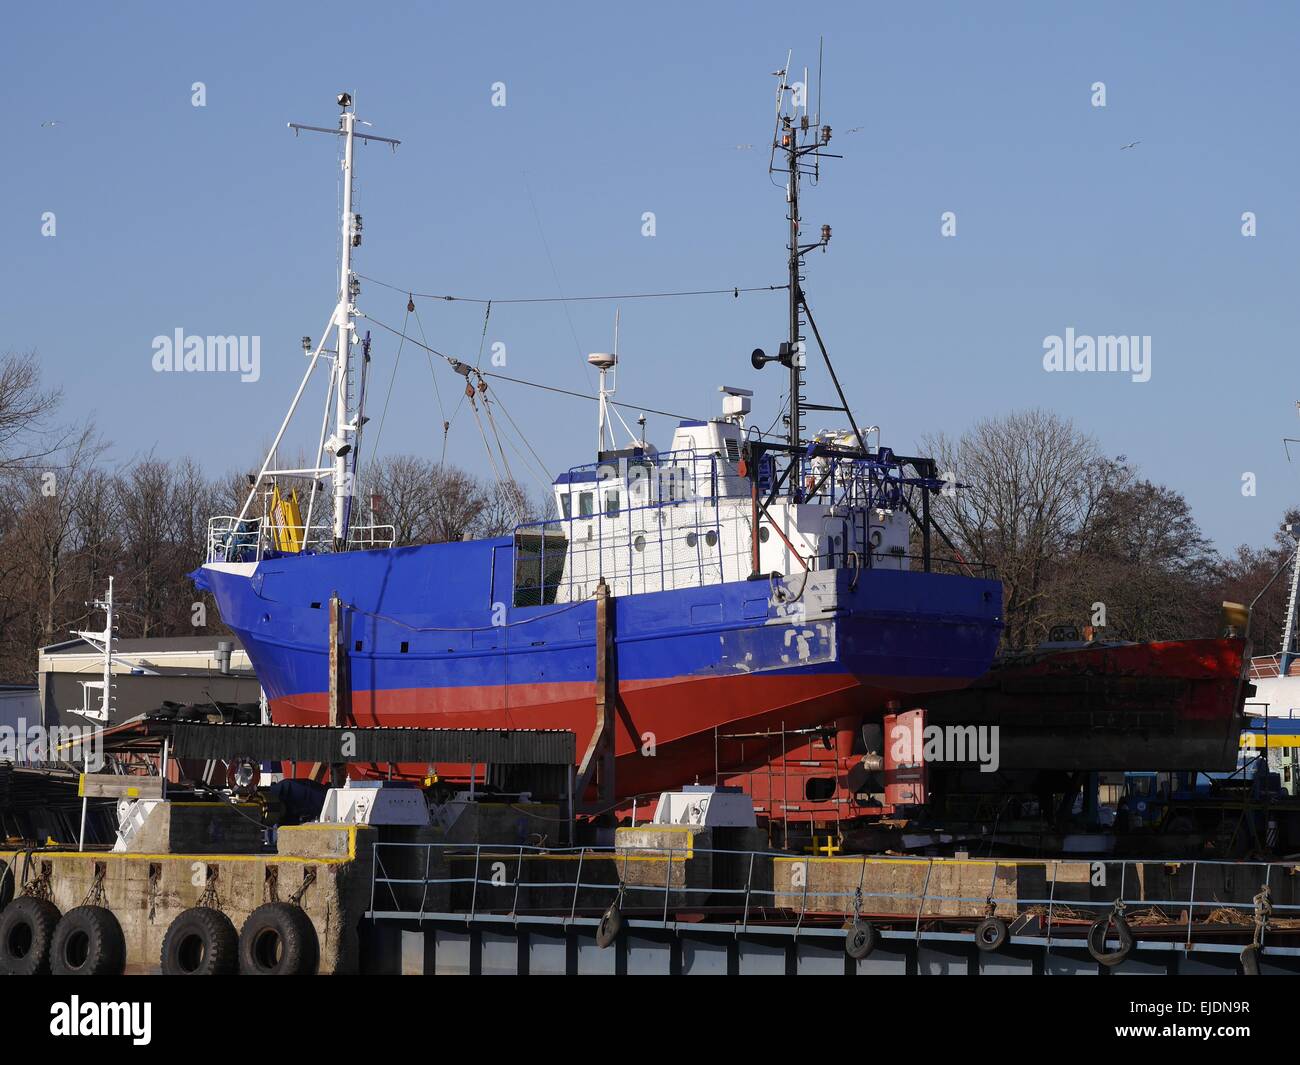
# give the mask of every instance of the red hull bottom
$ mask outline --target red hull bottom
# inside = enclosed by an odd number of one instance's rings
[[[812,727],[846,717],[863,718],[881,713],[886,702],[919,688],[933,689],[933,682],[916,678],[873,678],[869,684],[850,674],[797,674],[754,674],[621,683],[615,721],[616,793],[622,799],[657,797],[659,792],[688,784],[713,781],[718,774],[744,772],[764,762],[761,746],[720,742],[720,735]],[[519,729],[566,729],[575,732],[577,752],[584,752],[595,727],[595,687],[587,682],[508,688],[412,689],[353,693],[351,722],[359,726]],[[272,719],[278,723],[320,725],[328,719],[328,694],[314,693],[271,700]],[[394,777],[424,778],[430,767],[403,763],[390,768]],[[353,775],[387,777],[389,766],[352,766]],[[441,775],[456,778],[464,767],[436,767]],[[316,775],[321,767],[298,766],[300,776]]]
[[[1243,701],[1249,694],[1243,685],[1244,640],[1223,638],[1117,645],[1092,645],[1004,659],[982,679],[960,691],[921,694],[913,704],[927,709],[926,724],[947,725],[985,724],[999,727],[999,768],[1005,773],[1149,770],[1230,770],[1236,767]],[[857,730],[863,719],[854,719],[847,728],[821,735],[771,735],[750,740],[759,767],[730,774],[722,783],[743,788],[752,798],[761,818],[831,825],[858,817],[888,817],[894,808],[863,803],[858,790],[876,791],[859,765],[863,751]]]

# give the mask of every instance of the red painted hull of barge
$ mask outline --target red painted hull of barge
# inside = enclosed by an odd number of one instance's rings
[[[964,690],[922,695],[904,707],[924,706],[928,725],[997,725],[1000,771],[1232,770],[1236,767],[1243,702],[1250,694],[1244,640],[1224,638],[1125,644],[1097,644],[1004,657],[983,677]],[[888,815],[889,808],[866,808],[859,792],[870,779],[860,766],[864,752],[860,725],[879,721],[878,713],[840,723],[846,727],[806,733],[786,732],[728,740],[725,744],[748,747],[746,762],[761,754],[759,768],[727,777],[723,783],[742,787],[754,800],[761,816],[827,824],[854,817]]]

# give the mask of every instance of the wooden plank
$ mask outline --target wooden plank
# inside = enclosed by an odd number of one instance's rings
[[[82,797],[107,798],[140,798],[161,799],[163,795],[163,782],[161,776],[132,776],[117,774],[83,774],[79,778],[78,796]]]

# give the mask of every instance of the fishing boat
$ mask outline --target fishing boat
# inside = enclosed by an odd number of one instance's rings
[[[663,450],[623,426],[627,440],[615,437],[617,350],[589,357],[600,376],[597,452],[553,479],[550,516],[484,540],[394,545],[391,528],[353,520],[370,342],[358,336],[358,284],[351,253],[360,240],[360,219],[353,211],[354,143],[398,143],[361,130],[349,94],[341,94],[338,128],[296,126],[342,138],[344,238],[336,304],[292,403],[239,513],[211,519],[207,559],[196,574],[253,662],[274,721],[282,723],[568,729],[578,734],[578,795],[608,803],[665,789],[746,764],[717,765],[718,733],[860,721],[915,693],[962,688],[988,671],[1002,628],[1002,585],[981,566],[940,560],[931,496],[950,487],[930,459],[898,455],[860,427],[844,396],[802,287],[807,252],[827,246],[830,228],[809,244],[801,236],[800,187],[830,157],[831,128],[796,104],[784,70],[779,75],[770,172],[784,176],[788,214],[788,329],[775,354],[753,350],[750,366],[777,364],[788,374],[785,434],[772,436],[750,424],[753,390],[724,385],[716,417],[679,420]],[[326,414],[314,466],[279,469],[275,458],[314,371],[330,366]],[[839,403],[805,402],[810,327]],[[473,397],[490,397],[490,373],[442,355]],[[848,427],[807,434],[803,422],[810,411],[830,412]],[[427,766],[372,766],[371,773],[427,775]]]

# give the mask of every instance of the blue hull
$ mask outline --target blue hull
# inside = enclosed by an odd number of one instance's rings
[[[278,721],[321,723],[328,708],[328,599],[335,594],[342,600],[353,718],[360,724],[483,727],[573,728],[581,750],[594,722],[595,602],[516,607],[512,605],[513,539],[503,538],[362,552],[278,557],[241,565],[210,564],[199,571],[199,582],[212,590],[224,620],[244,643]],[[862,717],[907,694],[963,686],[988,670],[1001,632],[1001,583],[991,579],[873,569],[816,571],[779,582],[790,601],[781,602],[767,579],[618,597],[613,603],[617,672],[625,720],[616,749],[620,756],[636,753],[646,734],[683,757],[692,742],[710,747],[714,728],[803,727],[853,715]],[[678,781],[693,767],[675,764]]]

